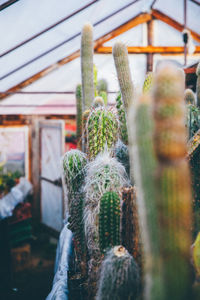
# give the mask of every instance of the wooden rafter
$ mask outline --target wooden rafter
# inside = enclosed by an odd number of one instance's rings
[[[184,47],[180,46],[166,46],[168,47],[162,46],[134,46],[132,47],[127,47],[128,51],[128,53],[133,54],[146,54],[150,53],[157,54],[183,54],[184,52]],[[104,54],[112,53],[112,47],[98,47],[95,52],[101,54],[106,53]],[[195,52],[193,53],[200,53],[200,46],[196,46]]]
[[[151,15],[146,13],[143,13],[138,15],[129,21],[111,31],[95,41],[94,44],[94,49],[96,49],[104,43],[123,33],[132,28],[138,25],[146,22],[150,20],[151,20],[152,16]],[[15,86],[10,89],[9,89],[5,92],[13,92],[18,91],[27,86],[31,84],[42,77],[48,74],[52,71],[64,65],[80,56],[80,50],[78,50],[63,59],[52,65],[46,68]],[[4,94],[0,94],[0,99],[4,99],[7,95],[6,93]]]
[[[184,30],[184,25],[181,24],[170,17],[166,15],[158,10],[154,9],[153,8],[151,13],[153,17],[157,19],[162,21],[171,26],[177,30],[181,32]],[[200,36],[199,34],[195,32],[190,29],[189,29],[193,38],[197,41],[200,42]]]

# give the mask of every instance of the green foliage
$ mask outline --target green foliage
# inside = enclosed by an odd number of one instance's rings
[[[123,143],[127,145],[128,143],[128,134],[127,129],[126,116],[124,108],[124,105],[121,98],[121,93],[119,93],[116,99],[116,106],[118,113],[119,120],[120,124],[120,135],[123,142]]]
[[[87,140],[89,156],[91,158],[95,158],[98,153],[103,152],[106,148],[108,149],[112,148],[115,144],[117,140],[118,136],[118,123],[117,119],[115,115],[112,111],[107,109],[103,107],[99,107],[91,111],[91,112],[88,118],[87,127]]]
[[[108,248],[120,244],[120,199],[117,193],[113,192],[105,192],[100,200],[99,225],[99,238],[100,248],[102,252]]]
[[[140,282],[138,266],[137,265],[133,258],[123,246],[116,246],[107,253],[105,258],[102,264],[101,272],[96,300],[136,300],[138,296],[139,292],[139,282]]]
[[[10,172],[5,173],[5,172],[2,166],[0,169],[0,194],[8,193],[11,189],[13,187],[18,183],[18,179],[20,178],[22,174],[18,171],[12,172],[14,173]]]

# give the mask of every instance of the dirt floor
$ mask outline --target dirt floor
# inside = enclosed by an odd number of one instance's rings
[[[47,296],[51,289],[54,273],[54,264],[56,249],[56,245],[57,239],[51,238],[48,234],[40,233],[30,242],[31,248],[30,260],[23,270],[17,272],[13,272],[12,289],[0,291],[0,300],[31,300],[35,299],[40,300],[44,300]]]

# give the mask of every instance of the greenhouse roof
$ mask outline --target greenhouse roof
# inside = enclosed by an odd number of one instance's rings
[[[184,0],[131,0],[105,0],[87,1],[75,0],[71,1],[59,0],[59,5],[57,0],[46,0],[40,1],[38,0],[0,1],[0,34],[1,38],[0,49],[0,97],[7,95],[3,92],[16,92],[64,65],[79,57],[81,29],[84,23],[90,21],[94,27],[94,48],[99,50],[102,45],[108,46],[112,46],[111,41],[121,37],[127,41],[126,32],[137,28],[138,32],[142,30],[139,26],[143,23],[149,21],[152,17],[173,27],[181,33],[184,27]],[[194,0],[187,0],[187,27],[196,43],[200,43],[200,28],[199,24],[200,6],[200,1]],[[132,45],[137,44],[137,34],[134,30],[132,33],[135,41]],[[77,72],[73,72],[74,77]],[[163,38],[159,35],[159,39]]]

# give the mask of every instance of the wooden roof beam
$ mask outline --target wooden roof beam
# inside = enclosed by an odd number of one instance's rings
[[[184,25],[181,24],[170,17],[166,15],[158,10],[154,9],[152,9],[151,13],[153,17],[157,19],[162,21],[171,26],[177,30],[181,32],[184,30]],[[200,42],[200,35],[197,33],[188,28],[190,31],[192,36],[196,41]]]

